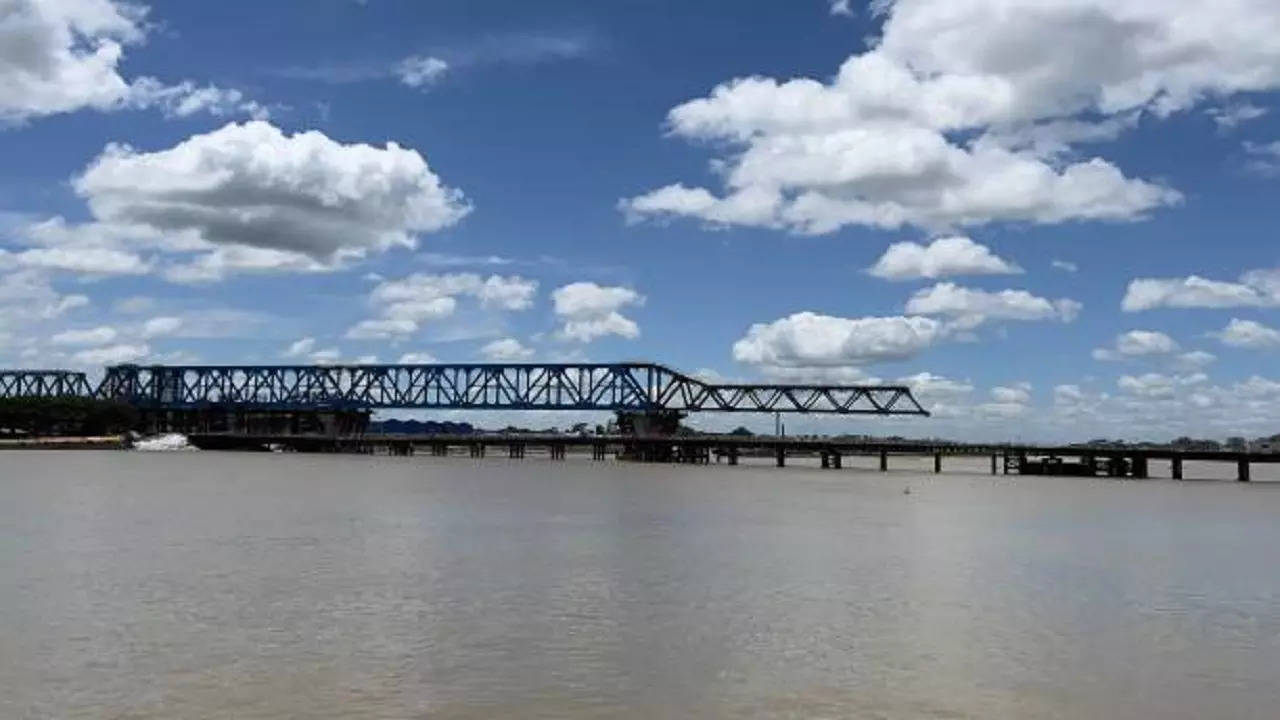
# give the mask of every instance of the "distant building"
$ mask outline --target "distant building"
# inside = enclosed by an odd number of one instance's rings
[[[1268,438],[1259,438],[1250,443],[1250,451],[1257,453],[1280,453],[1280,435],[1276,435]]]

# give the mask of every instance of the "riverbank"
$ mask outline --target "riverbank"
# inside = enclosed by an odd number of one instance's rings
[[[106,436],[79,436],[0,438],[0,450],[29,450],[52,449],[60,450],[77,449],[127,449],[131,447],[131,441],[127,435],[110,435]]]

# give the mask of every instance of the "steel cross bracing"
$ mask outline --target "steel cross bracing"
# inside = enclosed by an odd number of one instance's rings
[[[110,366],[95,395],[147,408],[176,410],[230,404],[267,410],[431,408],[524,410],[696,411],[900,415],[927,415],[906,386],[879,386],[711,384],[654,363],[624,363],[620,364],[475,364],[302,366]]]
[[[0,370],[0,398],[11,398],[88,397],[94,393],[84,373],[62,370]]]

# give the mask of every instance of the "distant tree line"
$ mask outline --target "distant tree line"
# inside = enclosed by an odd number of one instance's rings
[[[0,434],[32,436],[88,436],[121,434],[137,428],[140,421],[139,412],[130,405],[113,401],[86,398],[69,397],[65,398],[0,398]]]

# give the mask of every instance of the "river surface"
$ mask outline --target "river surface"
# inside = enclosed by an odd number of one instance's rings
[[[610,717],[983,718],[1276,718],[1280,707],[1280,483],[1138,481],[990,477],[981,458],[969,474],[755,466],[672,467],[548,460],[52,451],[0,453],[0,718],[562,718]]]

